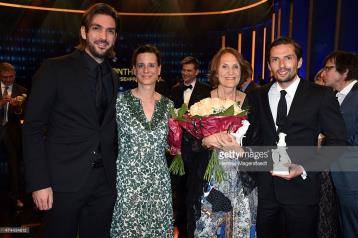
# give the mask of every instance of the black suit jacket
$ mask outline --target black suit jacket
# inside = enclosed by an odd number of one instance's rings
[[[332,91],[325,87],[319,86],[305,80],[301,79],[294,97],[285,125],[284,129],[287,135],[286,140],[287,146],[312,146],[312,150],[317,143],[318,134],[321,132],[326,135],[327,140],[325,145],[345,145],[345,129],[343,120],[339,110],[339,106],[334,94]],[[317,204],[319,200],[319,190],[320,186],[319,173],[315,172],[308,172],[308,178],[304,180],[299,176],[289,181],[283,179],[278,177],[274,177],[268,172],[256,172],[256,180],[258,187],[259,199],[272,200],[276,200],[285,204]],[[259,127],[259,132],[261,135],[262,145],[275,147],[278,140],[277,134],[269,103],[268,93],[272,83],[252,93],[250,97],[253,104],[253,110],[255,114],[255,126]],[[298,164],[309,167],[308,166],[312,157],[308,158],[300,158],[293,156],[289,153],[292,162]]]
[[[338,193],[344,191],[349,193],[358,191],[358,171],[358,161],[357,157],[358,153],[358,112],[358,83],[356,83],[348,94],[343,101],[341,105],[341,112],[343,116],[347,130],[347,143],[349,147],[342,156],[333,167],[332,177],[336,188]]]
[[[20,120],[23,119],[25,102],[22,102],[24,103],[20,106],[20,110],[17,105],[16,107],[9,104],[8,113],[8,123],[20,125]],[[25,96],[26,99],[27,95],[27,89],[15,83],[14,83],[12,87],[12,90],[11,97],[14,98],[18,96]],[[2,99],[2,91],[0,91],[0,99]]]
[[[202,83],[197,80],[193,89],[188,105],[188,107],[205,98],[210,97],[210,87],[207,85]],[[171,99],[173,100],[175,108],[180,108],[182,105],[184,101],[183,96],[183,85],[184,84],[180,83],[172,87],[171,94]]]
[[[253,92],[253,91],[258,89],[260,86],[258,85],[253,81],[251,81],[246,88],[244,92],[243,90],[244,93],[249,94]]]
[[[21,154],[21,121],[23,118],[24,113],[25,101],[19,106],[13,106],[9,103],[8,114],[8,122],[4,126],[0,126],[1,127],[0,132],[0,140],[7,140],[7,143],[4,143],[8,150],[15,150],[16,152],[10,154]],[[18,96],[25,96],[25,100],[27,93],[27,89],[15,83],[13,83],[11,97],[14,98]],[[0,91],[0,97],[2,100],[2,91]]]
[[[70,192],[78,190],[85,181],[92,167],[94,152],[101,140],[101,152],[108,181],[114,188],[115,180],[116,141],[117,135],[115,117],[115,98],[117,94],[117,80],[116,75],[113,71],[113,95],[107,108],[101,125],[99,124],[95,104],[95,99],[91,90],[91,83],[86,74],[84,56],[84,52],[78,50],[70,54],[62,57],[46,60],[35,74],[25,116],[24,133],[24,152],[26,183],[28,192],[50,187],[57,192]]]

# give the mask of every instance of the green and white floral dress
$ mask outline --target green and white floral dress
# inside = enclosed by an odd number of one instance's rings
[[[167,146],[167,138],[168,128],[167,123],[170,116],[170,111],[173,106],[172,102],[168,99],[162,96],[160,100],[156,102],[155,109],[151,121],[147,121],[140,100],[132,95],[131,90],[123,93],[118,94],[116,106],[116,116],[118,127],[118,138],[119,142],[117,163],[117,178],[116,185],[118,196],[115,204],[111,228],[111,237],[142,238],[152,238],[173,237],[173,227],[172,200],[170,178],[165,157],[165,150]]]

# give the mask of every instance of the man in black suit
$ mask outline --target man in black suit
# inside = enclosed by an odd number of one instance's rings
[[[20,209],[24,205],[21,199],[21,179],[22,175],[20,172],[20,165],[22,157],[21,120],[23,119],[24,102],[27,96],[27,90],[23,87],[15,83],[14,83],[16,75],[15,69],[10,63],[1,63],[0,66],[1,93],[0,98],[0,141],[4,148],[6,153],[10,177],[10,189],[11,193],[10,195],[16,207]]]
[[[58,237],[75,238],[78,232],[81,237],[109,237],[111,218],[116,195],[115,188],[116,133],[115,110],[115,101],[117,89],[117,81],[107,59],[114,56],[114,45],[117,34],[118,19],[117,12],[107,4],[97,3],[90,8],[83,14],[80,31],[80,43],[76,51],[68,55],[57,58],[46,60],[35,75],[33,81],[32,90],[26,110],[24,129],[24,144],[25,170],[27,190],[31,192],[36,206],[41,210],[46,210],[45,223],[46,237]]]
[[[175,224],[179,230],[179,237],[183,238],[188,237],[187,232],[187,220],[193,220],[189,218],[186,216],[192,214],[192,203],[190,200],[190,188],[195,180],[193,168],[196,168],[195,161],[194,159],[205,158],[204,152],[200,150],[201,146],[201,142],[195,139],[186,132],[183,132],[182,149],[182,153],[185,169],[185,175],[180,177],[176,175],[173,179],[174,203]],[[184,102],[189,107],[201,100],[210,96],[210,87],[198,81],[196,77],[199,73],[199,62],[195,57],[189,56],[181,60],[182,71],[181,69],[182,81],[173,87],[171,91],[172,99],[176,108],[180,108]]]
[[[172,88],[171,93],[175,108],[180,108],[184,102],[188,107],[201,100],[205,98],[210,97],[210,87],[198,81],[196,78],[199,73],[199,62],[195,57],[189,56],[184,58],[181,62],[182,70],[181,69],[182,78],[182,82],[179,83]]]
[[[276,81],[261,88],[252,94],[253,108],[261,135],[263,146],[275,146],[278,141],[278,132],[286,133],[286,143],[288,147],[305,146],[315,148],[319,132],[326,134],[326,145],[345,145],[345,129],[343,120],[339,110],[339,106],[332,91],[327,88],[309,82],[298,77],[298,70],[302,65],[302,49],[296,42],[289,38],[281,38],[274,41],[269,48],[268,59],[268,65]],[[289,175],[273,174],[269,172],[256,172],[256,179],[258,190],[258,205],[257,232],[258,238],[267,237],[275,238],[284,236],[289,238],[300,237],[316,237],[320,185],[318,172],[311,171],[309,164],[314,162],[313,158],[304,156],[300,152],[293,154],[289,152],[292,163],[288,164],[289,170]],[[283,218],[281,222],[279,217]]]
[[[357,149],[358,143],[358,85],[357,81],[358,77],[358,58],[353,54],[348,52],[336,51],[327,56],[324,63],[325,65],[321,74],[326,86],[332,87],[337,93],[337,97],[347,130],[347,145],[352,147],[337,161],[338,163],[332,166],[332,177],[340,203],[340,210],[341,216],[343,237],[348,238],[358,237],[358,182],[358,162],[357,157],[358,153]]]

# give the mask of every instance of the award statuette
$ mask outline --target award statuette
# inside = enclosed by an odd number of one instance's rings
[[[273,168],[272,173],[274,175],[289,175],[289,169],[288,164],[292,163],[287,152],[286,151],[287,147],[286,146],[285,137],[288,136],[284,133],[280,132],[279,135],[279,140],[277,144],[277,149],[272,149]]]

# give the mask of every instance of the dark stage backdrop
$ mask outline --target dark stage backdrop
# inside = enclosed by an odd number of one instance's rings
[[[210,59],[221,46],[221,36],[226,34],[226,45],[237,49],[237,42],[238,32],[242,33],[243,40],[242,49],[245,58],[250,60],[251,54],[251,33],[254,29],[259,31],[266,27],[270,28],[273,5],[271,0],[260,6],[242,12],[223,15],[177,17],[159,16],[121,16],[119,33],[116,45],[117,57],[112,61],[113,66],[120,75],[122,80],[127,82],[121,90],[125,90],[133,78],[130,63],[132,53],[135,48],[142,44],[149,43],[155,44],[161,51],[163,60],[162,73],[161,77],[170,84],[174,84],[180,77],[180,61],[186,56],[191,55],[197,57],[201,62],[199,80],[206,81]],[[31,79],[34,73],[45,58],[59,56],[71,52],[78,41],[78,35],[80,24],[81,14],[20,9],[0,6],[0,61],[6,61],[12,63],[17,69],[17,81],[29,88],[31,84]],[[125,1],[104,1],[115,7],[120,12],[186,12],[221,11],[241,7],[251,3],[260,2],[256,0],[220,0],[193,1],[181,0],[171,1],[149,0],[127,0]],[[39,1],[32,1],[14,0],[5,2],[39,6],[82,10],[99,1],[71,1],[67,0]],[[257,39],[257,46],[262,45],[262,39]],[[257,69],[261,69],[261,63],[259,59]]]
[[[130,61],[133,50],[139,45],[147,43],[155,44],[162,52],[163,63],[162,78],[172,84],[180,78],[180,62],[183,57],[190,55],[197,57],[201,61],[199,78],[202,82],[207,80],[208,67],[213,54],[221,47],[221,36],[226,35],[226,45],[237,49],[238,43],[238,33],[242,34],[242,53],[245,59],[251,61],[252,41],[252,30],[256,31],[255,65],[254,76],[255,80],[262,75],[263,28],[267,29],[266,48],[271,41],[271,16],[274,11],[278,20],[278,10],[281,9],[281,35],[289,35],[289,22],[290,6],[293,2],[292,36],[304,47],[304,64],[299,74],[308,79],[312,79],[314,75],[322,66],[322,62],[325,56],[334,49],[336,28],[339,32],[338,49],[357,52],[358,33],[356,29],[358,0],[341,0],[340,27],[336,27],[337,0],[314,0],[312,21],[309,23],[309,1],[293,0],[270,0],[265,3],[252,9],[226,15],[158,17],[148,16],[131,16],[121,15],[120,30],[116,45],[117,57],[112,63],[125,83],[123,90],[129,85],[133,77],[130,67]],[[58,56],[71,52],[78,41],[78,36],[81,14],[20,9],[0,6],[0,61],[6,61],[15,65],[17,72],[17,81],[30,89],[32,75],[45,58]],[[260,0],[189,0],[120,0],[116,1],[104,1],[115,7],[120,12],[139,12],[143,13],[223,11],[258,2]],[[0,2],[16,3],[26,5],[82,10],[99,1],[91,0],[80,1],[60,0],[9,0]],[[308,26],[312,23],[312,43],[308,50]],[[266,66],[264,78],[268,79],[269,73]],[[307,58],[310,53],[310,64],[307,66]],[[309,66],[309,75],[305,74]]]

